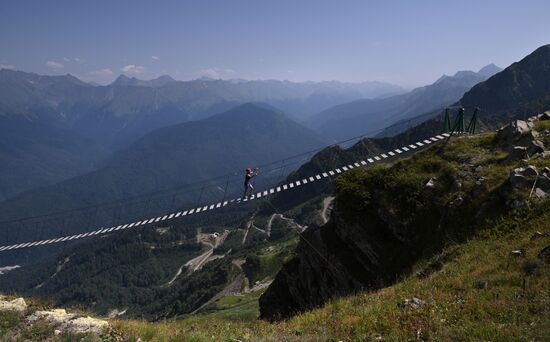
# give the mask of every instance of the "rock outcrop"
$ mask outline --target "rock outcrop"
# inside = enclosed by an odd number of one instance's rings
[[[27,305],[24,299],[22,298],[17,298],[10,301],[5,300],[4,301],[2,296],[0,296],[0,311],[12,311],[23,312],[27,309]]]
[[[523,159],[538,153],[543,153],[546,149],[542,141],[539,140],[540,134],[533,129],[535,123],[541,115],[539,115],[528,121],[516,120],[497,131],[495,142],[501,147],[509,151],[509,158],[514,159]]]
[[[95,335],[102,335],[109,329],[109,323],[105,320],[94,318],[73,313],[69,313],[64,309],[42,310],[33,311],[33,306],[29,307],[23,298],[16,298],[12,300],[5,300],[4,296],[0,295],[0,312],[5,311],[14,311],[19,313],[24,320],[21,321],[27,326],[32,326],[36,324],[41,324],[45,323],[55,328],[55,336],[64,332],[77,333],[87,333]]]
[[[75,333],[89,333],[100,334],[108,325],[107,321],[87,316],[84,318],[72,313],[67,313],[65,309],[53,309],[55,310],[43,311],[37,311],[28,317],[27,316],[27,321],[32,324],[38,321],[45,321],[54,325],[58,331],[67,331]]]
[[[473,150],[468,160],[457,163],[446,171],[445,153],[436,151],[422,163],[425,169],[417,170],[423,177],[407,170],[420,161],[405,161],[388,169],[371,170],[367,175],[355,170],[342,176],[337,183],[338,190],[330,221],[322,227],[311,227],[303,233],[294,258],[285,264],[271,285],[260,299],[260,318],[268,320],[280,320],[320,306],[333,298],[352,294],[360,291],[377,289],[390,285],[410,272],[417,261],[438,253],[446,241],[466,239],[484,222],[492,219],[496,220],[511,208],[524,206],[525,190],[531,189],[536,180],[534,197],[543,197],[550,188],[550,171],[529,164],[527,158],[546,150],[538,132],[533,129],[537,120],[550,116],[546,113],[530,121],[516,121],[498,131],[493,144],[487,144],[484,154],[493,156],[495,149],[508,151],[510,156],[507,162],[519,164],[510,174],[509,182],[500,180],[500,186],[495,188],[491,173],[486,173],[487,164],[479,163],[479,151]]]
[[[422,257],[439,251],[444,242],[449,238],[460,240],[463,230],[473,226],[476,216],[484,207],[475,205],[472,213],[471,198],[483,199],[488,195],[485,190],[485,179],[475,174],[480,170],[479,165],[465,166],[459,177],[452,180],[446,173],[429,176],[412,184],[407,182],[403,172],[404,166],[399,165],[389,170],[379,170],[372,178],[370,173],[353,185],[347,194],[338,193],[330,221],[322,227],[311,227],[303,233],[294,258],[285,264],[271,285],[260,299],[260,317],[267,320],[284,319],[300,312],[321,306],[332,298],[352,294],[359,291],[377,289],[390,285],[403,275],[411,272],[412,265]],[[461,184],[472,180],[475,185],[466,191]],[[448,196],[451,189],[456,189],[456,194]],[[498,204],[504,201],[494,200]]]

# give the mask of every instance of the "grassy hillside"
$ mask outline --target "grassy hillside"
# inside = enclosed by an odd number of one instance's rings
[[[375,292],[362,294],[332,301],[323,308],[297,316],[289,321],[272,324],[241,316],[242,321],[236,322],[234,318],[236,307],[221,303],[223,310],[213,314],[201,315],[184,320],[153,323],[138,321],[115,321],[114,326],[132,342],[140,338],[145,341],[175,341],[184,339],[197,341],[220,340],[250,340],[257,339],[298,341],[303,340],[317,341],[332,340],[488,340],[542,340],[550,334],[550,265],[538,257],[542,249],[550,244],[550,236],[536,238],[538,231],[547,232],[550,225],[550,200],[543,203],[512,213],[494,225],[483,230],[469,241],[461,245],[451,245],[438,255],[417,265],[418,272],[396,285]],[[405,304],[405,299],[420,298],[425,304],[416,309]],[[516,256],[510,252],[522,249],[522,256]]]
[[[496,193],[502,199],[521,201],[530,197],[530,187],[513,190],[509,187],[510,171],[526,162],[508,157],[508,153],[500,148],[494,134],[479,137],[454,139],[445,147],[433,147],[395,165],[354,171],[344,175],[337,180],[336,207],[345,202],[349,204],[348,216],[363,211],[364,201],[375,196],[380,204],[388,209],[387,215],[398,215],[401,224],[409,224],[414,215],[403,215],[400,211],[419,204],[413,202],[430,177],[437,176],[442,188],[448,180],[440,175],[459,171],[464,179],[461,188],[462,205],[469,210],[484,207],[480,215],[463,221],[464,230],[454,232],[467,239],[447,240],[437,252],[421,257],[408,269],[395,279],[395,284],[378,290],[371,290],[331,300],[321,307],[277,323],[270,323],[256,319],[259,313],[258,298],[263,290],[224,296],[211,303],[198,314],[184,319],[170,319],[154,322],[121,319],[111,321],[112,330],[104,339],[119,337],[129,341],[180,341],[285,340],[289,341],[402,340],[486,340],[495,341],[518,340],[544,340],[550,332],[550,199],[537,200],[533,197],[519,208],[497,211],[502,203],[493,206]],[[294,244],[290,239],[281,245],[261,244],[245,253],[239,252],[226,256],[227,261],[247,259],[242,270],[247,274],[247,266],[255,266],[249,279],[251,283],[272,272],[272,267],[288,249],[283,244]],[[379,190],[406,186],[408,190],[399,197],[380,197]],[[446,196],[431,196],[432,201],[452,201],[457,199],[455,191],[450,191]],[[529,163],[541,169],[550,165],[550,159],[531,159]],[[549,121],[535,123],[535,129],[543,133],[550,128]],[[11,327],[23,327],[21,320],[10,319]],[[477,191],[479,176],[484,178],[483,189]],[[465,163],[472,171],[458,170]],[[225,248],[236,245],[228,239]],[[541,140],[550,145],[549,136]],[[456,227],[457,222],[445,226]]]
[[[226,297],[216,303],[214,312],[185,319],[154,322],[120,320],[110,322],[114,329],[101,338],[83,335],[75,336],[89,341],[108,341],[117,338],[127,341],[192,341],[275,340],[298,341],[381,340],[432,340],[436,341],[469,340],[503,341],[522,340],[543,341],[550,333],[550,265],[539,257],[541,250],[550,244],[550,235],[540,236],[539,232],[547,232],[550,225],[550,200],[515,212],[482,231],[465,244],[451,245],[438,255],[417,265],[415,273],[396,285],[381,290],[332,301],[323,308],[297,316],[287,321],[273,324],[257,320],[258,309],[257,304],[258,293],[242,296]],[[0,321],[0,337],[7,338],[18,334],[29,337],[51,338],[55,341],[66,341],[76,335],[64,334],[53,339],[53,328],[46,325],[31,328],[25,324],[20,313],[2,313]],[[405,299],[420,298],[425,304],[416,309],[405,304]],[[515,256],[511,251],[522,250],[522,256]]]
[[[457,222],[445,222],[443,229],[451,226],[456,240],[448,239],[441,248],[433,248],[396,279],[395,285],[331,301],[320,308],[277,323],[269,323],[253,319],[256,309],[248,299],[227,299],[219,304],[219,311],[182,320],[151,324],[138,321],[115,321],[116,328],[131,340],[169,341],[178,339],[198,340],[259,340],[414,340],[542,340],[550,334],[550,264],[546,252],[542,252],[550,243],[550,201],[529,200],[528,204],[518,209],[499,210],[504,204],[529,198],[531,189],[513,190],[509,187],[510,171],[525,162],[507,158],[509,154],[495,145],[495,134],[480,137],[457,139],[443,149],[432,148],[390,168],[381,167],[347,173],[338,180],[336,206],[347,200],[348,215],[362,213],[371,197],[387,210],[386,214],[401,219],[396,225],[410,225],[414,216],[399,211],[420,205],[422,196],[418,197],[429,178],[437,175],[444,188],[447,180],[443,175],[458,172],[466,178],[461,187],[463,204],[452,204],[463,208],[455,211],[475,215],[469,218],[451,215]],[[482,189],[460,165],[465,164],[475,170],[475,175],[484,179]],[[391,195],[381,198],[377,190],[386,189],[390,195],[393,188],[409,189],[397,197]],[[437,196],[432,200],[450,202],[457,199],[456,192],[450,191],[446,197]],[[549,159],[534,159],[528,162],[540,168],[550,165]],[[549,128],[546,121],[535,124],[539,132]],[[406,302],[418,297],[418,307]]]

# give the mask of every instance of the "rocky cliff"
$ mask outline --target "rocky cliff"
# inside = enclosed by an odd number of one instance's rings
[[[322,227],[312,227],[303,233],[294,258],[284,265],[272,284],[260,299],[260,314],[262,319],[275,320],[286,318],[296,313],[320,306],[330,299],[360,291],[377,289],[392,284],[412,271],[412,267],[419,261],[432,256],[447,244],[462,241],[489,224],[493,224],[511,209],[523,206],[536,199],[545,197],[550,189],[550,155],[545,146],[550,146],[550,112],[526,121],[517,121],[495,133],[472,137],[453,138],[447,145],[435,146],[412,157],[389,166],[381,166],[367,170],[355,169],[337,179],[335,205],[330,221]]]

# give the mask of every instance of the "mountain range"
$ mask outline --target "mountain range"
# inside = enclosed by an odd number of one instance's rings
[[[550,45],[544,45],[521,60],[511,65],[485,82],[478,84],[464,94],[459,103],[466,107],[481,106],[481,116],[486,124],[493,128],[508,120],[516,118],[523,118],[547,110],[550,105]]]
[[[452,76],[444,75],[431,85],[416,88],[407,93],[381,99],[363,99],[336,106],[311,117],[308,122],[310,126],[324,136],[335,141],[339,141],[354,136],[364,135],[371,136],[379,135],[383,129],[401,121],[407,121],[412,120],[410,124],[403,127],[399,130],[391,130],[393,135],[413,126],[419,122],[415,120],[418,116],[440,110],[444,107],[457,101],[473,86],[484,81],[502,69],[492,64],[476,72],[468,71],[459,71]]]
[[[45,186],[95,169],[98,162],[156,129],[194,120],[199,120],[228,110],[242,103],[261,101],[276,106],[298,119],[325,108],[357,98],[388,95],[403,92],[400,87],[378,82],[357,83],[323,82],[294,83],[286,81],[200,80],[181,82],[166,76],[147,81],[121,76],[108,86],[95,86],[84,82],[70,75],[58,76],[45,76],[2,68],[0,72],[0,135],[5,139],[0,148],[0,186],[0,200],[39,186]]]
[[[178,187],[182,191],[173,194],[173,201],[179,206],[194,206],[201,195],[203,200],[221,199],[224,192],[223,188],[213,190],[211,185],[204,194],[198,187],[190,188],[191,184],[230,174],[231,178],[223,178],[220,187],[229,180],[227,196],[241,196],[244,168],[248,166],[257,166],[292,155],[324,146],[326,142],[314,132],[304,127],[267,105],[248,103],[203,120],[179,124],[155,130],[103,161],[97,170],[48,186],[25,192],[0,203],[0,217],[7,220],[19,217],[41,215],[83,207],[96,203],[104,203]],[[142,207],[131,205],[118,214],[121,220],[138,215],[144,215]],[[96,214],[98,225],[108,224],[112,212],[99,210]],[[86,222],[73,217],[72,230],[84,227]],[[41,229],[58,226],[60,222],[52,221]],[[261,176],[263,182],[269,182],[270,174]],[[0,234],[11,227],[5,225],[0,228]],[[33,236],[22,232],[20,238]]]
[[[330,199],[336,185],[328,181],[308,188],[300,187],[270,199],[263,208],[238,207],[247,214],[237,215],[229,210],[222,216],[215,213],[175,222],[169,226],[159,225],[89,240],[50,259],[26,260],[30,264],[4,275],[0,284],[6,290],[18,290],[54,297],[61,303],[100,305],[102,310],[130,305],[137,314],[141,310],[157,319],[194,312],[220,293],[245,273],[249,283],[278,278],[262,299],[262,316],[271,320],[317,306],[338,292],[336,282],[356,277],[356,269],[363,283],[352,280],[341,287],[351,291],[364,284],[377,288],[395,281],[397,273],[408,268],[425,253],[436,253],[447,238],[471,236],[462,231],[476,215],[470,211],[490,202],[492,197],[510,194],[506,187],[488,188],[476,199],[474,189],[468,188],[468,204],[454,215],[450,232],[439,230],[440,216],[435,214],[449,215],[451,206],[444,190],[434,197],[424,189],[430,177],[437,177],[445,187],[454,185],[449,175],[466,177],[461,186],[475,187],[473,179],[480,171],[489,173],[481,180],[500,181],[508,177],[510,165],[495,156],[493,143],[485,137],[465,139],[472,162],[481,164],[479,169],[462,160],[462,140],[447,149],[435,149],[389,168],[379,167],[367,175],[361,170],[336,182],[337,193],[336,214],[330,217]],[[325,143],[322,138],[267,105],[247,104],[203,120],[179,124],[153,131],[103,161],[98,170],[58,184],[23,194],[0,204],[0,217],[32,215],[128,196],[175,185],[192,178],[221,175],[240,165],[260,164]],[[545,46],[473,88],[455,102],[482,107],[480,117],[484,127],[524,114],[517,111],[526,103],[550,110],[546,99],[550,91],[547,87],[549,47]],[[334,167],[441,133],[441,120],[430,119],[395,136],[376,139],[363,139],[348,150],[335,146],[324,149],[288,176],[288,180],[298,179],[327,167]],[[336,275],[300,241],[300,250],[294,251],[296,232],[304,229],[306,238],[337,262]],[[223,234],[227,228],[227,242],[202,251],[198,241],[207,233]],[[503,106],[491,107],[497,92],[512,94],[514,100]],[[206,254],[208,263],[204,268],[191,271],[188,261]],[[181,269],[188,271],[169,288],[166,284]],[[487,161],[475,159],[481,147]],[[390,265],[375,263],[378,256]],[[469,73],[459,73],[451,77],[468,77]],[[81,225],[68,225],[72,229],[82,229]],[[497,216],[505,211],[498,207]],[[308,266],[300,268],[304,259]],[[333,283],[325,286],[325,278]],[[280,139],[283,145],[272,144]],[[362,229],[371,222],[372,228]]]

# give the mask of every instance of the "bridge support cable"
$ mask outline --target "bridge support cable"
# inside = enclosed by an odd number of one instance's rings
[[[65,236],[61,233],[58,238],[0,246],[0,252],[30,247],[69,241],[82,238],[98,236],[121,230],[140,227],[147,225],[181,218],[199,213],[222,208],[228,205],[233,204],[250,201],[269,196],[279,192],[290,190],[302,185],[310,184],[325,178],[332,178],[355,167],[365,167],[392,158],[398,158],[409,152],[413,153],[419,149],[441,141],[445,141],[453,133],[444,133],[417,142],[413,144],[406,145],[376,156],[370,157],[365,160],[357,160],[333,169],[322,171],[304,178],[307,181],[300,180],[292,181],[288,183],[275,186],[259,191],[247,198],[238,197],[231,200],[226,199],[220,202],[215,202],[208,205],[202,205],[202,198],[200,203],[194,207],[171,212],[155,217],[145,215],[136,221],[123,224],[120,219],[122,209],[120,206],[114,208],[115,213],[112,227],[103,227],[89,232]]]
[[[182,184],[162,189],[157,189],[152,192],[139,194],[134,196],[96,203],[86,206],[58,211],[59,212],[39,213],[32,216],[28,216],[19,218],[12,218],[0,221],[0,227],[10,224],[16,224],[20,221],[51,218],[60,215],[79,212],[92,208],[98,207],[102,208],[108,206],[115,206],[123,203],[136,202],[143,202],[146,198],[164,194],[170,192],[177,193],[181,193],[186,190],[200,189],[201,186],[218,181],[223,182],[226,176],[237,176],[240,180],[241,176],[241,169],[237,172],[232,172],[209,179],[191,183]],[[355,141],[362,138],[371,137],[387,129],[400,125],[399,122],[384,128],[370,130],[354,137],[350,138],[327,145],[315,148],[309,151],[299,153],[295,155],[283,158],[288,161],[295,160],[295,162],[285,162],[287,168],[292,164],[297,164],[300,158],[320,151],[328,147],[342,145],[348,142]],[[277,164],[282,160],[277,160],[258,165],[264,174],[270,171],[274,171],[279,169],[279,167],[272,167]],[[102,213],[101,217],[105,216]]]

